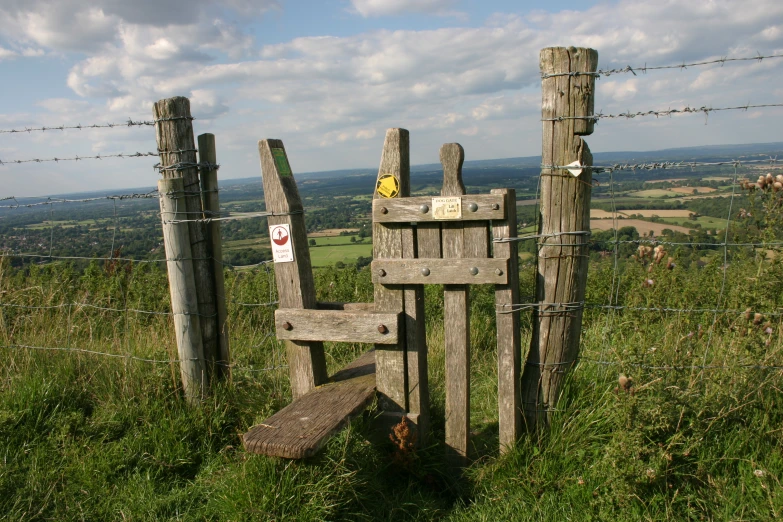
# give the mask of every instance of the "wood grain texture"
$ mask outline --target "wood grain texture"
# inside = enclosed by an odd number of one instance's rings
[[[284,309],[280,308],[275,311],[275,324],[277,339],[284,340],[319,341],[382,344],[398,344],[399,326],[402,314],[361,312],[338,310],[318,310]],[[378,329],[383,325],[383,332]]]
[[[407,409],[408,417],[416,426],[417,432],[417,439],[419,447],[426,446],[429,433],[429,394],[427,352],[424,301],[424,289],[422,285],[405,284],[404,289],[404,322],[405,340]],[[416,235],[417,231],[413,226],[407,226],[401,232],[404,259],[413,259],[418,256]]]
[[[292,459],[299,459],[313,456],[322,448],[330,436],[339,431],[364,410],[373,400],[375,393],[374,353],[370,351],[336,374],[329,383],[317,387],[282,409],[260,424],[253,427],[243,436],[243,443],[246,450],[253,453]]]
[[[292,247],[294,252],[294,261],[274,264],[280,308],[316,309],[315,289],[302,204],[292,172],[281,175],[272,153],[272,149],[280,149],[289,166],[282,140],[268,139],[258,142],[267,211],[278,215],[268,216],[269,226],[284,224],[290,225]],[[327,380],[327,374],[323,343],[319,341],[286,341],[287,352],[292,392],[295,399],[302,396],[309,391]]]
[[[200,323],[204,357],[207,361],[208,378],[214,371],[214,365],[220,350],[219,346],[212,255],[204,222],[190,221],[188,225],[199,312],[201,318]],[[197,160],[192,126],[189,100],[184,97],[174,97],[158,101],[153,107],[153,115],[156,120],[164,118],[178,118],[180,119],[158,121],[155,127],[161,167],[165,168],[178,164],[196,164]],[[201,192],[198,169],[194,167],[174,170],[161,170],[163,179],[182,178],[184,185],[184,199],[186,215],[183,219],[195,220],[203,217]]]
[[[445,441],[449,463],[455,466],[463,466],[468,464],[470,429],[470,339],[469,292],[467,287],[463,285],[447,284],[444,288],[445,368],[446,395],[445,400]],[[460,196],[465,194],[465,188],[462,179],[462,167],[464,160],[464,150],[458,143],[444,144],[440,150],[440,159],[444,173],[442,196]],[[464,261],[466,247],[463,223],[443,222],[442,227],[442,248],[444,261],[452,266]],[[464,267],[459,268],[453,277],[449,277],[452,283],[462,281],[457,276],[465,273]],[[494,276],[494,271],[480,270],[476,277],[488,273]],[[451,271],[444,267],[442,273],[447,274]],[[472,260],[466,260],[472,263],[478,263]]]
[[[355,303],[333,302],[319,302],[316,303],[316,308],[320,310],[341,310],[363,312],[375,312],[375,303]]]
[[[455,285],[476,284],[504,284],[508,282],[508,259],[490,259],[450,258],[449,260],[443,259],[379,259],[372,262],[372,283],[383,283],[392,285],[403,284],[451,284]],[[455,238],[449,239],[444,228],[444,257],[448,251],[453,253],[456,246],[463,246],[461,233],[459,244]],[[475,275],[470,272],[475,268],[479,270]],[[429,270],[429,275],[424,275],[423,269]],[[451,251],[446,243],[450,244]]]
[[[433,222],[440,223],[449,221],[441,219],[433,219],[433,198],[417,196],[408,198],[391,200],[387,199],[380,199],[373,201],[373,220],[380,223],[409,223],[413,222],[426,223]],[[501,197],[491,194],[483,195],[465,195],[461,198],[462,204],[462,217],[460,221],[483,221],[504,219],[506,215],[505,202]],[[422,212],[422,205],[427,206],[427,212]],[[476,211],[470,210],[472,204],[476,205]]]
[[[560,393],[563,378],[578,354],[583,309],[577,309],[537,311],[534,316],[531,345],[523,375],[523,402],[525,421],[529,430],[545,429],[549,424]],[[587,237],[583,235],[564,235],[542,240],[545,244],[539,248],[536,301],[546,303],[580,303],[584,300],[588,263]],[[574,177],[565,169],[544,169],[541,173],[541,215],[539,235],[590,230],[589,210],[592,181],[591,170],[584,170],[579,177]],[[592,114],[595,77],[587,75],[550,77],[542,81],[542,115],[544,120],[561,117],[586,116]],[[578,136],[592,132],[592,123],[583,120],[566,119],[558,121],[543,121],[542,165],[566,165],[578,159],[582,165],[593,165],[588,145]],[[596,71],[598,56],[595,50],[582,48],[548,48],[541,51],[541,73],[565,73],[575,71]]]
[[[501,453],[506,452],[521,438],[522,420],[520,388],[521,384],[520,362],[521,356],[520,311],[512,311],[512,304],[519,303],[519,283],[517,242],[494,243],[494,258],[505,258],[509,260],[509,279],[507,284],[496,285],[495,289],[498,362],[498,398],[499,416],[498,420],[500,449]],[[493,222],[493,238],[517,238],[516,203],[515,189],[492,189],[493,194],[502,195],[509,203],[507,220]]]
[[[183,192],[183,180],[179,178],[159,180],[160,205],[172,310],[175,330],[182,383],[186,400],[191,403],[197,403],[204,392],[206,367],[204,359],[199,312],[189,234],[187,223],[173,223],[187,218]]]
[[[217,314],[217,321],[218,349],[216,358],[215,375],[219,378],[224,378],[230,376],[230,349],[229,344],[230,338],[228,330],[222,247],[222,241],[220,221],[212,221],[206,225],[208,248],[212,255],[212,270],[215,287],[214,291]],[[207,217],[220,217],[219,191],[217,169],[212,169],[202,166],[199,170],[200,183],[202,194],[202,206]],[[200,162],[204,164],[217,165],[215,138],[214,134],[202,134],[197,137]]]
[[[381,409],[385,412],[408,412],[407,364],[404,341],[394,345],[375,345],[377,391]],[[399,191],[396,197],[408,197],[410,192],[409,132],[404,129],[387,129],[378,174],[378,180],[387,175],[393,175],[399,184]],[[401,259],[403,255],[403,241],[402,225],[393,223],[387,224],[373,222],[373,259]],[[374,288],[374,300],[377,312],[399,313],[405,311],[403,284],[392,285],[376,284]],[[393,200],[381,197],[378,192],[374,190],[373,199]]]

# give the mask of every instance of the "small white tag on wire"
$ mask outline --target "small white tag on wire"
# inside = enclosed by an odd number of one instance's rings
[[[565,166],[568,167],[576,167],[574,168],[567,168],[567,169],[574,177],[578,177],[583,171],[583,169],[579,161],[575,161]]]

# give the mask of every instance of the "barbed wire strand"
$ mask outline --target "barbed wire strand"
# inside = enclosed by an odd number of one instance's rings
[[[713,108],[704,106],[698,108],[686,107],[679,109],[653,110],[634,112],[628,112],[616,114],[609,114],[597,113],[585,116],[562,116],[554,118],[542,118],[541,121],[551,121],[584,120],[596,123],[603,119],[632,119],[637,117],[654,116],[658,117],[669,116],[680,114],[703,114],[707,116],[712,112],[755,109],[756,108],[776,108],[783,107],[783,103],[772,103],[753,105],[749,104],[742,106]]]
[[[31,163],[60,162],[74,161],[91,160],[91,159],[100,160],[112,158],[130,158],[157,157],[158,153],[146,152],[137,152],[133,153],[124,153],[88,156],[79,156],[64,158],[31,159],[21,160],[4,160],[0,159],[0,166],[20,164]]]
[[[627,66],[622,68],[604,69],[599,69],[595,72],[589,71],[582,71],[563,73],[546,73],[541,75],[542,80],[553,77],[572,76],[582,76],[584,75],[597,77],[606,76],[610,76],[613,74],[632,73],[635,77],[637,72],[645,73],[651,71],[673,69],[678,69],[683,70],[692,67],[719,64],[722,66],[726,63],[734,62],[751,61],[761,62],[765,59],[783,58],[782,54],[776,54],[763,56],[759,54],[754,57],[748,57],[732,58],[724,57],[717,59],[698,62],[677,64],[673,65],[651,66],[644,65],[635,67]]]
[[[36,132],[76,130],[104,129],[125,128],[131,127],[154,126],[157,122],[166,121],[181,120],[186,119],[191,120],[196,119],[191,117],[169,117],[153,120],[134,120],[130,118],[127,121],[119,123],[112,123],[90,124],[61,125],[33,127],[26,127],[19,129],[4,129],[0,130],[0,134],[20,134]]]

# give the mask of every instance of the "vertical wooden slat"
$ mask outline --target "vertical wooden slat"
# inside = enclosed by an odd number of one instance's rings
[[[185,196],[184,200],[190,238],[203,344],[203,354],[208,363],[208,369],[211,373],[218,352],[217,315],[212,264],[212,255],[209,249],[205,223],[197,220],[203,218],[196,154],[189,100],[184,97],[174,97],[158,101],[153,107],[153,115],[157,121],[156,128],[157,144],[160,156],[161,172],[164,179],[179,177],[183,179]]]
[[[459,466],[467,464],[469,440],[470,412],[470,339],[469,316],[469,294],[467,285],[444,285],[444,301],[446,408],[445,440],[450,463]],[[466,194],[462,178],[462,165],[464,161],[464,150],[458,143],[444,144],[440,150],[440,158],[444,172],[444,181],[441,196],[458,196]],[[456,223],[443,223],[442,236],[442,246],[443,258],[465,258],[465,243],[464,226],[462,222]]]
[[[258,142],[264,189],[264,194],[267,211],[276,214],[268,217],[269,225],[289,224],[291,241],[294,254],[294,261],[290,262],[275,263],[275,274],[278,292],[278,299],[281,308],[293,308],[316,309],[315,291],[302,204],[282,140],[266,139]],[[287,352],[292,393],[295,400],[317,386],[326,382],[327,374],[323,343],[319,341],[286,341]],[[279,149],[278,162],[273,155],[273,149]]]
[[[498,363],[499,440],[501,453],[506,452],[520,438],[522,425],[521,420],[520,372],[521,344],[519,311],[512,311],[512,305],[519,303],[518,247],[515,242],[494,243],[493,258],[509,258],[508,284],[495,286]],[[493,189],[491,193],[505,195],[506,220],[493,222],[493,238],[517,238],[516,205],[515,189]]]
[[[375,345],[376,369],[376,385],[381,408],[384,412],[401,414],[408,411],[407,363],[405,349],[405,340],[395,345]],[[396,128],[387,130],[378,175],[378,185],[372,199],[384,199],[384,195],[392,197],[404,197],[410,195],[409,131],[403,129]],[[403,226],[399,224],[383,224],[373,222],[373,259],[403,258]],[[376,284],[374,290],[375,310],[379,312],[403,312],[405,308],[404,286]],[[396,180],[396,185],[391,192],[380,186],[386,179],[388,184],[395,184],[388,176]],[[405,326],[405,336],[400,338],[407,340],[407,327],[408,321],[406,317]]]
[[[562,382],[567,371],[573,364],[578,354],[588,263],[587,235],[590,228],[589,212],[592,178],[591,169],[584,169],[577,178],[562,168],[553,169],[548,166],[563,166],[577,160],[582,165],[592,165],[592,156],[587,145],[579,136],[592,133],[593,123],[582,118],[593,114],[595,78],[591,75],[565,75],[542,79],[542,109],[543,131],[541,184],[541,218],[539,230],[541,246],[538,250],[538,265],[536,300],[542,304],[535,312],[531,345],[523,375],[523,406],[526,424],[530,431],[548,427],[559,396]],[[541,73],[548,74],[580,71],[595,72],[599,55],[595,50],[583,48],[549,48],[541,50],[540,61]]]
[[[182,178],[159,179],[158,188],[160,196],[160,206],[172,309],[184,395],[190,404],[198,402],[204,391],[206,378],[199,311],[188,226],[184,192],[184,186]]]
[[[230,375],[230,356],[224,276],[224,269],[222,259],[222,241],[220,227],[220,221],[212,221],[207,224],[207,236],[212,259],[213,274],[215,285],[215,299],[217,314],[218,348],[215,371],[215,375],[222,378]],[[215,135],[207,133],[197,136],[200,164],[199,172],[200,176],[202,196],[202,203],[206,217],[216,218],[220,216],[217,168],[209,168],[208,165],[217,165],[215,139]]]

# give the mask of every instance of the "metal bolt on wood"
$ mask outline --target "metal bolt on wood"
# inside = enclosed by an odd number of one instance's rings
[[[285,322],[282,326],[283,326],[283,329],[287,331],[291,331],[293,329],[293,325],[289,322]]]
[[[385,277],[386,275],[386,271],[382,269],[381,268],[378,272],[379,276],[381,277]]]
[[[429,276],[431,272],[429,268],[422,268],[421,270],[421,274],[424,276]]]
[[[478,275],[479,271],[480,270],[476,267],[472,267],[470,270],[471,275]]]
[[[426,214],[429,210],[429,209],[428,205],[424,204],[420,206],[420,212]]]
[[[386,207],[382,207],[380,210],[382,214],[386,214],[388,213],[388,209]]]
[[[379,333],[383,334],[387,334],[389,330],[388,329],[384,324],[380,324],[377,328]]]
[[[478,209],[478,205],[475,203],[471,203],[468,205],[468,209],[472,212],[476,212]]]

